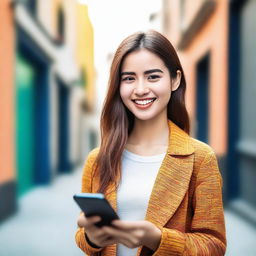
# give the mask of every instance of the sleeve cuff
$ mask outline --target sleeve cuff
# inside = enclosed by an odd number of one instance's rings
[[[183,254],[185,247],[185,238],[183,233],[173,229],[162,228],[161,231],[162,231],[162,235],[160,244],[156,251],[154,252],[153,256],[160,256],[183,255]]]
[[[90,241],[87,235],[86,234],[85,232],[85,239],[88,244],[89,245],[93,248],[97,249],[101,249],[101,247],[99,247]]]
[[[88,254],[89,252],[91,253],[95,253],[100,251],[104,248],[98,247],[93,247],[96,245],[94,245],[87,239],[86,238],[86,234],[84,228],[79,228],[76,234],[76,242],[79,248]]]

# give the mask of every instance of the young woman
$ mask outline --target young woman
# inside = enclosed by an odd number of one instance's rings
[[[226,246],[225,229],[222,200],[222,182],[214,152],[209,146],[189,136],[189,119],[185,106],[184,97],[186,85],[183,70],[177,55],[171,43],[162,35],[154,30],[144,33],[136,33],[126,38],[119,46],[114,57],[111,68],[108,92],[106,97],[101,119],[101,131],[102,139],[100,148],[93,150],[89,155],[85,165],[82,180],[82,192],[100,192],[104,194],[118,214],[121,219],[112,222],[112,227],[106,226],[99,228],[94,224],[100,220],[98,216],[86,218],[82,213],[78,220],[79,229],[76,234],[77,245],[88,255],[117,256],[149,255],[166,256],[176,255],[219,256],[224,255]]]

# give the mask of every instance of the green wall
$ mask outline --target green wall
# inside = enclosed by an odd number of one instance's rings
[[[35,70],[32,64],[22,56],[18,53],[16,57],[16,168],[17,172],[18,194],[22,195],[32,187],[34,182],[34,162],[35,157],[34,152],[35,152],[34,133],[34,100],[35,96],[34,90]]]

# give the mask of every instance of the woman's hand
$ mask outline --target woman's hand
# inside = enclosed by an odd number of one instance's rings
[[[116,220],[112,222],[113,227],[106,226],[102,228],[104,231],[116,241],[116,243],[121,243],[129,248],[136,248],[140,246],[145,246],[154,251],[158,248],[161,240],[161,233],[160,229],[155,226],[155,225],[148,221],[126,221]]]
[[[85,228],[88,239],[94,244],[99,247],[104,247],[112,244],[116,244],[120,243],[124,245],[129,248],[136,248],[140,246],[145,246],[154,251],[158,248],[161,238],[161,231],[155,225],[148,221],[126,221],[116,220],[112,222],[112,226],[108,226],[98,227],[94,224],[100,221],[100,217],[96,216],[88,218],[81,214],[78,220],[78,226]]]
[[[115,243],[115,240],[112,239],[107,232],[104,231],[103,228],[97,227],[98,226],[94,225],[102,219],[98,216],[89,217],[85,217],[84,214],[81,214],[78,219],[78,221],[77,223],[80,228],[83,228],[84,227],[86,231],[86,235],[90,242],[97,246],[98,247],[104,247]]]

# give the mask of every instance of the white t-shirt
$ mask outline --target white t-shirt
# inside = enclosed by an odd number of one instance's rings
[[[125,149],[122,156],[121,177],[120,184],[117,193],[117,212],[121,220],[127,220],[131,221],[144,220],[149,200],[154,183],[158,172],[164,157],[165,153],[157,155],[151,156],[141,156],[130,152]],[[117,256],[135,256],[137,252],[137,248],[133,249],[129,249],[121,244],[119,244],[117,248]]]

